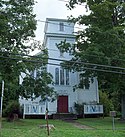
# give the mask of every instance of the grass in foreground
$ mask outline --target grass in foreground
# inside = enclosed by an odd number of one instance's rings
[[[78,122],[84,125],[86,125],[92,127],[96,129],[111,130],[113,129],[113,121],[112,117],[108,117],[104,118],[100,117],[101,118],[91,118],[79,119]],[[114,126],[116,130],[125,130],[125,121],[121,121],[120,119],[116,118],[115,118],[114,122]]]
[[[49,124],[53,124],[56,128],[55,130],[51,130],[50,133],[50,137],[125,137],[125,130],[114,130],[116,131],[110,130],[105,130],[110,128],[106,128],[104,127],[108,127],[112,124],[109,125],[111,119],[110,118],[100,119],[102,118],[96,119],[92,119],[88,118],[86,119],[82,119],[76,120],[83,124],[97,128],[93,130],[87,130],[76,128],[73,124],[64,122],[65,121],[53,120],[49,120]],[[24,120],[20,120],[16,122],[7,123],[4,119],[2,123],[1,137],[47,137],[47,133],[46,129],[43,129],[39,128],[39,125],[43,124],[47,124],[45,120],[26,119]],[[123,129],[125,127],[125,123],[118,121],[118,127]],[[101,130],[96,130],[99,129]]]

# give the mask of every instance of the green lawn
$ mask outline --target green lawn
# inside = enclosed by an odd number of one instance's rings
[[[117,130],[114,131],[110,129],[112,129],[111,118],[104,118],[106,119],[98,118],[88,118],[84,119],[80,119],[76,121],[79,122],[85,125],[87,125],[95,128],[90,130],[76,128],[73,124],[64,122],[65,121],[53,120],[49,120],[49,124],[53,124],[56,128],[55,130],[51,130],[50,135],[50,137],[125,137],[125,122],[121,122],[117,120],[116,119]],[[39,128],[40,123],[41,124],[45,124],[47,122],[44,120],[31,120],[27,119],[25,120],[20,120],[16,122],[13,122],[9,123],[4,120],[3,119],[2,126],[1,135],[0,137],[47,137],[47,133],[46,129],[43,129]]]
[[[111,130],[112,130],[112,124],[113,126],[112,122],[113,124],[112,117],[108,117],[104,118],[100,117],[101,118],[92,118],[78,119],[78,122],[84,125],[86,125],[92,127],[96,129]],[[121,121],[117,118],[116,117],[114,121],[115,129],[118,130],[125,130],[125,121]]]

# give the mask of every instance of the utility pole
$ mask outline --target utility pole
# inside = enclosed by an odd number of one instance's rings
[[[0,130],[2,127],[2,112],[3,100],[4,88],[4,81],[2,79],[2,92],[0,100]]]

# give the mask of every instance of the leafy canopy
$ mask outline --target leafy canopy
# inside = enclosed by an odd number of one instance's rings
[[[90,14],[88,15],[82,14],[84,15],[80,15],[76,18],[75,19],[72,15],[69,19],[75,23],[77,23],[82,26],[83,24],[83,29],[78,31],[76,35],[76,42],[73,46],[65,41],[64,43],[59,45],[59,48],[64,48],[65,52],[67,52],[67,50],[72,50],[73,56],[72,61],[76,61],[76,62],[73,68],[75,70],[85,72],[81,75],[84,77],[93,77],[97,76],[99,81],[99,86],[101,89],[103,85],[104,90],[107,89],[112,91],[117,90],[125,92],[123,90],[124,84],[120,81],[124,81],[125,77],[125,76],[120,74],[115,74],[118,72],[124,72],[124,69],[116,68],[115,69],[115,66],[119,67],[124,68],[125,64],[125,60],[124,62],[125,56],[125,4],[123,0],[119,1],[115,0],[115,1],[108,0],[102,1],[104,0],[70,0],[69,4],[67,5],[70,9],[75,8],[75,4],[80,4],[88,10]],[[65,64],[65,66],[70,68],[71,64],[74,62],[70,62]],[[115,73],[106,73],[110,71],[115,71]],[[81,63],[76,63],[78,62],[83,62]],[[110,67],[110,66],[114,66],[114,67]]]
[[[41,66],[45,66],[47,63],[47,50],[42,48],[40,42],[35,40],[35,35],[34,31],[36,30],[36,26],[37,22],[35,18],[36,16],[33,12],[33,7],[36,1],[32,0],[1,0],[0,3],[0,78],[1,80],[5,80],[5,101],[14,99],[18,99],[19,95],[25,96],[25,92],[28,87],[23,88],[21,92],[20,90],[19,81],[19,77],[23,71],[27,77],[23,80],[27,83],[27,87],[33,79],[29,77],[29,72],[30,72]],[[33,92],[37,95],[36,96],[43,93],[44,95],[45,89],[43,92],[42,88],[48,88],[47,84],[52,82],[52,78],[48,76],[51,76],[46,72],[42,72],[41,79],[37,79],[35,82],[39,84],[35,89],[34,91],[32,90],[28,92]],[[38,58],[29,56],[30,52],[35,50],[36,49],[42,49],[42,51]],[[40,91],[40,82],[44,80],[43,79],[45,80],[43,86],[42,84],[41,91]],[[45,78],[46,75],[46,80]]]

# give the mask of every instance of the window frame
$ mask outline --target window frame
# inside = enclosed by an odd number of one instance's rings
[[[55,69],[55,85],[65,85],[66,86],[70,85],[70,71],[68,69],[64,69],[60,67],[61,68],[57,67]]]

